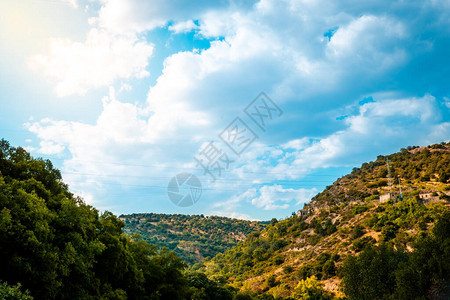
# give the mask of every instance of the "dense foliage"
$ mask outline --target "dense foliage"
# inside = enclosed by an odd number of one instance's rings
[[[414,246],[414,251],[408,252],[399,247],[395,248],[389,244],[383,244],[377,247],[368,247],[358,256],[352,256],[347,258],[342,269],[344,289],[347,296],[351,299],[417,299],[436,298],[438,294],[442,294],[442,290],[449,285],[450,271],[450,214],[448,213],[441,217],[433,228],[430,234],[422,234],[418,236]]]
[[[134,241],[122,233],[123,223],[109,212],[99,215],[98,211],[70,193],[66,185],[61,182],[61,173],[52,167],[51,162],[32,158],[24,149],[10,147],[6,141],[1,140],[0,148],[0,279],[10,284],[20,283],[37,299],[86,299],[90,298],[133,299],[180,299],[188,287],[183,274],[184,262],[172,253],[162,250],[141,241]]]
[[[224,252],[246,238],[251,232],[260,230],[265,227],[266,222],[256,222],[215,216],[191,215],[171,214],[173,215],[163,214],[148,213],[142,214],[121,215],[119,218],[125,222],[124,232],[128,234],[140,234],[143,240],[155,245],[161,248],[165,247],[170,250],[175,252],[177,255],[190,264],[198,263],[207,257],[212,258],[217,254]]]
[[[12,286],[8,285],[7,283],[3,282],[0,281],[0,299],[7,300],[31,300],[34,298],[30,295],[29,291],[23,291],[20,283],[16,285]]]

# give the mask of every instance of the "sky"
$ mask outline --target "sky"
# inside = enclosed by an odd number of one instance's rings
[[[299,209],[325,187],[363,163],[412,145],[422,146],[450,140],[450,0],[395,1],[249,0],[192,1],[172,0],[2,0],[0,21],[0,137],[31,152],[33,156],[52,160],[72,192],[100,210],[122,214],[144,212],[215,215],[258,220],[287,217]],[[178,196],[195,195],[190,206],[174,203],[173,190]],[[197,178],[200,185],[187,181],[183,184],[183,178]]]

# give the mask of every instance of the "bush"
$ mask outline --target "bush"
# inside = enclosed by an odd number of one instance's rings
[[[251,296],[252,295],[246,292],[240,292],[236,294],[233,298],[233,300],[251,300],[255,299]]]
[[[272,251],[276,251],[281,249],[287,245],[288,245],[288,242],[284,240],[275,240],[272,245],[271,248]]]
[[[450,196],[447,195],[443,193],[439,195],[439,199],[444,199],[442,200],[450,201]]]
[[[365,219],[364,224],[365,225],[370,228],[373,228],[378,221],[378,217],[377,214],[372,214],[367,218]]]
[[[374,188],[381,187],[389,185],[388,184],[387,180],[383,179],[381,179],[373,183],[368,184],[367,187],[370,188]]]
[[[379,195],[372,195],[370,196],[365,198],[364,200],[367,202],[375,200],[378,200],[379,199]]]
[[[358,238],[364,235],[365,233],[364,227],[362,225],[358,224],[353,228],[353,229],[351,233],[351,239],[353,240]]]
[[[283,272],[286,274],[290,274],[293,270],[292,266],[288,265],[284,266],[283,267]]]
[[[369,208],[365,205],[361,205],[359,206],[355,206],[352,211],[354,215],[356,215],[364,212],[368,210]]]
[[[376,240],[370,236],[368,236],[361,239],[355,239],[352,244],[353,250],[357,252],[358,252],[369,246],[371,246],[375,244],[376,242]]]
[[[322,289],[323,284],[319,281],[318,282],[317,277],[313,276],[301,281],[296,286],[292,295],[293,298],[296,299],[310,300],[315,299],[329,299],[331,298],[327,297]]]
[[[331,255],[325,252],[321,253],[321,254],[317,256],[316,260],[319,264],[323,264],[332,257],[331,256]]]
[[[278,255],[278,256],[275,257],[274,260],[275,265],[280,265],[284,262],[284,258]]]
[[[396,237],[396,233],[398,232],[399,226],[391,223],[389,224],[384,226],[382,229],[381,234],[382,232],[381,240],[385,242],[389,241],[394,238]]]
[[[297,272],[299,279],[303,280],[312,275],[312,266],[307,264],[307,265],[302,266]]]
[[[0,281],[0,299],[11,300],[32,300],[33,298],[30,294],[28,290],[26,291],[22,291],[22,287],[20,283],[17,284],[12,286]]]
[[[423,176],[420,178],[420,181],[424,182],[429,181],[430,181],[430,175],[427,174]]]
[[[277,285],[276,277],[274,275],[270,275],[267,279],[266,282],[268,286],[269,287],[273,287]]]
[[[336,275],[336,270],[334,262],[331,260],[329,260],[323,265],[322,270],[323,274],[325,278],[330,277]]]

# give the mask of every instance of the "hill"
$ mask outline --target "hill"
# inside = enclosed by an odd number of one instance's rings
[[[118,218],[125,223],[124,232],[130,235],[137,234],[141,235],[143,240],[152,244],[156,245],[160,248],[165,247],[169,250],[174,252],[185,261],[192,264],[202,261],[206,257],[212,258],[219,253],[224,252],[246,238],[251,232],[262,230],[269,222],[263,222],[249,221],[215,216],[166,214],[145,213],[141,214],[122,215]]]
[[[298,215],[279,221],[274,220],[264,231],[251,233],[246,240],[224,253],[204,262],[203,270],[212,278],[218,277],[239,289],[253,293],[283,298],[292,297],[297,299],[315,296],[320,299],[345,295],[351,299],[379,299],[383,298],[410,299],[417,297],[435,297],[449,287],[450,265],[450,209],[449,204],[450,192],[450,144],[443,143],[426,147],[409,147],[391,155],[378,157],[374,162],[366,163],[335,182],[313,198]],[[381,202],[379,197],[392,191],[386,202]],[[394,182],[390,188],[389,170]],[[388,170],[387,158],[390,162]]]

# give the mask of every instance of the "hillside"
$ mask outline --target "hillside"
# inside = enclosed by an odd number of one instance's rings
[[[397,299],[411,299],[409,293],[415,292],[413,299],[422,295],[430,297],[443,292],[449,286],[450,266],[450,209],[449,205],[450,191],[450,144],[445,143],[426,147],[409,147],[389,156],[378,156],[374,162],[365,163],[359,168],[355,168],[350,174],[339,179],[316,196],[306,205],[303,213],[278,222],[274,220],[265,230],[250,234],[248,239],[224,253],[204,262],[203,270],[212,278],[218,277],[237,288],[257,294],[264,294],[282,298],[291,297],[298,299],[317,293],[326,298],[346,295],[356,299],[361,298],[374,299],[390,296]],[[388,171],[385,160],[390,160],[390,170],[394,183],[392,187],[392,199],[382,203],[379,196],[390,192]],[[397,199],[399,192],[399,178],[403,199]],[[360,270],[370,270],[375,267],[372,273]]]
[[[130,235],[137,234],[141,235],[143,240],[161,248],[166,247],[169,251],[174,251],[177,255],[190,264],[202,261],[206,257],[213,258],[216,254],[224,252],[246,238],[249,233],[262,230],[268,222],[257,222],[214,216],[170,214],[163,214],[148,213],[140,214],[122,215],[118,217],[125,223],[124,232]]]

